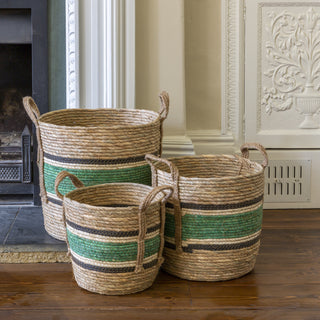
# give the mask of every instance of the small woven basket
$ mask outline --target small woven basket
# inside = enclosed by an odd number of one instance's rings
[[[128,294],[144,290],[152,285],[163,261],[162,254],[164,243],[165,202],[172,192],[172,187],[166,186],[153,188],[146,185],[127,183],[113,183],[84,187],[81,180],[63,170],[57,177],[55,187],[58,197],[63,200],[64,206],[68,248],[71,255],[74,276],[78,285],[87,290],[101,294],[116,295]],[[72,191],[63,196],[58,189],[60,184],[65,177],[69,177],[78,189]],[[165,194],[163,190],[169,190]]]
[[[145,157],[152,167],[153,185],[173,185],[174,191],[166,206],[165,244],[164,253],[165,261],[162,268],[169,273],[181,278],[200,281],[216,281],[233,279],[246,274],[251,271],[254,267],[260,244],[260,236],[262,223],[264,184],[264,169],[267,165],[268,159],[264,148],[257,144],[246,144],[241,147],[242,156],[222,155],[195,156],[166,159],[162,159],[149,154]],[[248,148],[259,149],[264,157],[262,165],[248,159]]]
[[[25,97],[23,101],[25,109],[36,127],[38,146],[38,159],[40,190],[43,210],[45,230],[53,237],[65,241],[66,235],[62,215],[62,204],[54,192],[54,182],[58,173],[65,170],[77,176],[87,186],[112,182],[128,182],[146,184],[151,185],[151,175],[150,168],[144,158],[147,153],[161,155],[162,129],[162,124],[168,114],[169,98],[167,93],[163,92],[160,96],[161,106],[159,113],[147,110],[109,109],[104,108],[96,109],[67,109],[50,112],[40,116],[39,111],[32,97]],[[74,189],[71,181],[64,181],[61,186],[61,190],[65,193]]]

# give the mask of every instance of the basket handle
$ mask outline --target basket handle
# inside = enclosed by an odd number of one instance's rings
[[[165,194],[161,201],[161,215],[160,220],[161,218],[160,237],[161,237],[160,248],[158,256],[158,264],[161,265],[163,261],[162,254],[163,249],[164,245],[164,235],[165,213],[165,203],[170,196],[172,195],[173,189],[171,186],[163,186],[159,187],[156,187],[150,191],[144,199],[139,206],[138,221],[139,219],[139,226],[138,245],[137,258],[135,270],[136,273],[143,271],[143,262],[145,251],[145,240],[147,228],[146,227],[146,212],[150,205],[152,201],[158,193],[162,192],[165,190],[169,190],[169,192]]]
[[[25,110],[32,121],[35,125],[37,128],[38,126],[38,120],[40,116],[40,112],[35,102],[32,97],[28,96],[27,96],[23,98],[23,103]]]
[[[58,196],[62,201],[64,196],[62,195],[58,189],[59,186],[62,181],[67,177],[69,177],[71,181],[76,188],[79,188],[84,187],[84,184],[74,175],[66,171],[61,171],[57,176],[55,182],[55,191],[57,196]]]
[[[268,157],[267,153],[265,149],[261,144],[255,143],[244,143],[240,148],[242,155],[245,158],[249,158],[249,149],[254,149],[258,150],[262,154],[264,159],[263,160],[262,164],[261,164],[263,168],[267,167],[268,163]]]
[[[60,184],[64,179],[64,178],[69,177],[75,187],[80,188],[78,187],[83,187],[84,185],[76,176],[66,171],[61,171],[57,176],[55,182],[55,191],[58,197],[62,200],[63,200],[63,195],[59,192],[58,188]],[[66,216],[64,203],[63,202],[62,209],[62,214],[65,230],[67,230],[66,220]],[[68,249],[68,254],[66,255],[70,256],[70,246],[68,237],[66,234],[66,241]]]
[[[169,160],[158,157],[151,154],[146,154],[145,159],[149,164],[151,168],[152,176],[152,185],[155,186],[158,184],[158,179],[157,171],[155,163],[160,163],[164,164],[169,167],[172,179],[173,192],[171,200],[172,200],[174,208],[175,230],[175,241],[176,249],[177,253],[182,253],[182,227],[181,216],[182,216],[180,203],[179,190],[179,171],[177,167],[171,162]]]
[[[160,138],[159,153],[160,157],[162,154],[162,150],[163,132],[163,123],[164,121],[167,117],[169,110],[169,96],[167,92],[166,91],[162,91],[159,96],[160,100],[160,109],[159,113],[160,119]]]
[[[43,149],[40,131],[39,123],[40,111],[32,97],[28,96],[27,96],[23,98],[23,102],[24,108],[26,112],[34,124],[36,129],[36,134],[38,147],[37,154],[37,163],[39,170],[40,195],[43,202],[47,203],[48,201],[45,187],[44,178],[44,160]]]
[[[168,93],[166,91],[162,91],[159,96],[160,100],[160,109],[159,114],[162,122],[167,118],[169,110],[169,102],[170,102]]]

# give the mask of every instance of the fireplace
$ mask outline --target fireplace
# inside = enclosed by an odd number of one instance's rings
[[[15,204],[21,202],[29,204],[40,205],[38,174],[36,162],[37,154],[37,143],[35,133],[35,129],[23,108],[22,98],[28,95],[33,96],[42,114],[48,111],[48,47],[47,24],[47,0],[0,0],[0,205]]]

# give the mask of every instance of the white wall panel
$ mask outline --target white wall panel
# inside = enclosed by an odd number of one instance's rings
[[[320,99],[319,89],[320,85],[319,77],[320,73],[320,2],[306,1],[246,0],[245,66],[245,137],[247,141],[257,141],[269,148],[318,148],[320,135],[319,123]]]

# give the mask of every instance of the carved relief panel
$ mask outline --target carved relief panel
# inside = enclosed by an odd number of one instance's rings
[[[320,133],[319,124],[320,100],[320,2],[303,1],[247,0],[246,5],[246,16],[245,75],[246,95],[245,100],[246,140],[259,141],[268,147],[283,148],[311,148],[320,147]]]

